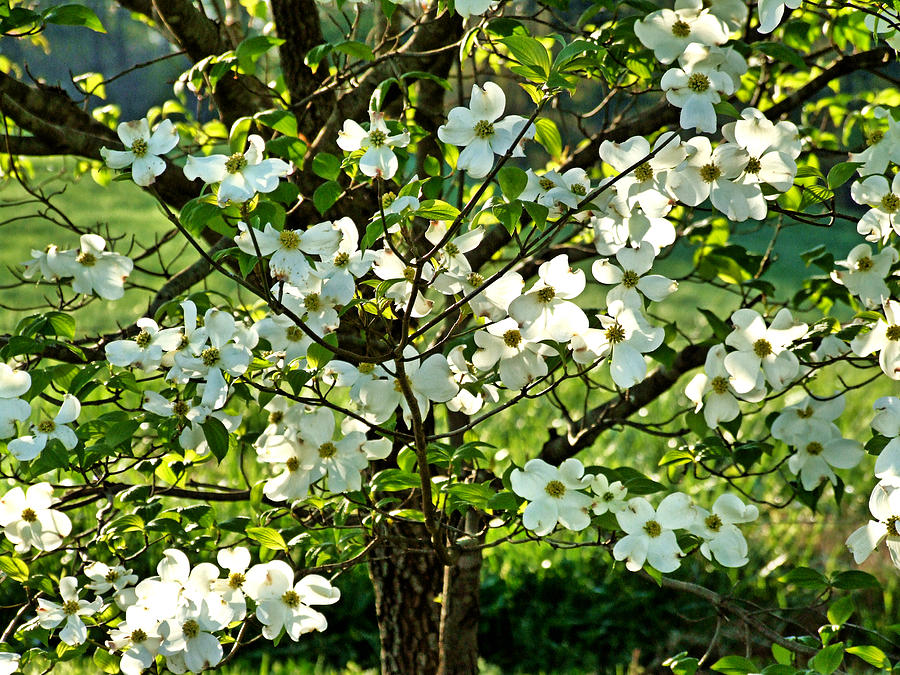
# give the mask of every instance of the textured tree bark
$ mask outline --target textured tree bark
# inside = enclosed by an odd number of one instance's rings
[[[480,575],[482,563],[482,550],[463,547],[455,565],[444,569],[443,600],[442,604],[439,647],[440,651],[440,663],[437,675],[467,675],[478,671],[478,627],[480,616]],[[466,518],[466,532],[477,531],[479,518],[471,511]]]
[[[424,524],[396,523],[385,526],[381,533],[384,542],[372,549],[369,562],[369,573],[374,587],[381,648],[381,672],[385,675],[436,675],[440,660],[439,637],[441,606],[438,601],[443,590],[444,568],[433,549]]]

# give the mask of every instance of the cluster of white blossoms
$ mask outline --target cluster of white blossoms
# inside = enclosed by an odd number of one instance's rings
[[[74,647],[88,640],[90,628],[83,619],[102,612],[111,603],[116,603],[124,618],[110,630],[105,645],[110,651],[121,652],[120,669],[126,675],[139,675],[152,665],[158,656],[164,657],[166,668],[173,673],[198,672],[215,667],[223,658],[222,639],[228,637],[229,628],[241,625],[252,612],[263,627],[263,636],[273,640],[283,633],[296,642],[302,634],[327,629],[327,619],[313,606],[333,604],[340,599],[340,591],[320,575],[308,575],[295,582],[296,573],[287,563],[278,560],[251,566],[251,553],[243,546],[218,551],[216,564],[205,562],[192,567],[186,555],[178,549],[167,549],[157,567],[157,575],[142,580],[120,565],[110,566],[101,562],[90,563],[81,571],[89,582],[80,586],[77,576],[63,576],[59,584],[60,603],[39,597],[36,615],[27,625],[59,630],[59,640]],[[91,602],[82,598],[80,589],[96,594]]]
[[[522,515],[524,526],[540,537],[549,534],[559,525],[572,531],[580,531],[590,526],[591,514],[612,513],[624,534],[612,547],[615,560],[624,560],[628,570],[639,571],[647,564],[662,573],[675,572],[685,554],[676,539],[675,530],[683,530],[695,536],[702,555],[727,567],[739,567],[748,563],[748,545],[737,525],[755,520],[758,515],[757,506],[744,504],[737,496],[727,494],[719,497],[708,512],[682,493],[668,494],[655,509],[645,497],[635,497],[626,500],[627,490],[619,481],[610,482],[603,473],[585,474],[583,465],[575,458],[566,459],[558,468],[538,459],[532,459],[521,469],[514,469],[510,475],[513,492],[529,501]]]
[[[133,261],[126,256],[105,250],[107,243],[102,237],[96,234],[83,234],[80,238],[80,245],[79,249],[60,250],[54,245],[48,245],[44,251],[32,250],[32,259],[22,264],[25,269],[22,275],[27,279],[39,278],[52,283],[60,283],[70,278],[72,289],[77,293],[88,295],[95,295],[105,300],[119,300],[124,294],[124,283],[133,269]]]

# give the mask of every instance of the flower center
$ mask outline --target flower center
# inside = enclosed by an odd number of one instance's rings
[[[297,342],[303,339],[304,335],[303,331],[298,327],[294,325],[287,328],[286,331],[285,336],[287,340],[293,342]]]
[[[297,471],[299,467],[300,463],[298,458],[294,457],[290,457],[286,462],[287,469],[292,473]]]
[[[281,411],[274,411],[269,415],[268,422],[270,424],[279,424],[282,420],[285,414]]]
[[[608,491],[603,494],[601,498],[603,502],[610,502],[614,500],[615,499],[615,495],[611,492]]]
[[[539,184],[542,190],[547,191],[555,187],[555,183],[550,179],[546,177],[542,177],[539,181]]]
[[[148,637],[145,631],[139,628],[133,631],[130,636],[132,643],[137,644],[143,643]]]
[[[653,520],[648,520],[643,527],[643,529],[650,538],[655,538],[661,535],[662,531],[662,527],[657,521]]]
[[[365,362],[358,365],[357,371],[358,370],[360,374],[370,374],[374,371],[375,363]]]
[[[719,516],[715,514],[711,514],[704,520],[705,524],[708,529],[714,532],[718,532],[721,528],[723,524],[722,520]]]
[[[649,163],[646,162],[639,166],[635,170],[635,178],[640,182],[645,182],[653,178],[654,173],[653,169]]]
[[[623,272],[622,285],[626,288],[634,288],[637,284],[639,280],[638,274],[631,270],[627,270]]]
[[[889,213],[896,213],[900,207],[900,197],[892,192],[883,197],[882,202],[882,208]]]
[[[480,120],[475,124],[474,131],[475,135],[479,138],[484,139],[488,138],[495,133],[493,124],[485,120]]]
[[[415,280],[416,272],[415,268],[408,266],[403,269],[403,276],[405,280],[411,283]]]
[[[692,91],[699,94],[706,92],[710,87],[710,81],[707,75],[700,73],[695,73],[689,76],[687,87]]]
[[[350,259],[350,255],[346,252],[339,252],[335,257],[333,261],[334,266],[339,268],[345,266],[349,263]]]
[[[390,191],[383,194],[381,202],[383,209],[388,209],[393,203],[397,199],[397,195],[393,192]]]
[[[711,387],[713,391],[717,394],[721,395],[726,393],[728,389],[729,384],[727,378],[722,376],[718,376],[713,378],[711,382]]]
[[[312,312],[316,312],[320,310],[322,305],[319,293],[311,293],[304,298],[304,306],[307,311]]]
[[[898,532],[897,522],[900,521],[900,516],[892,515],[887,520],[885,524],[888,535],[894,537],[900,536]]]
[[[112,569],[107,572],[104,578],[107,582],[111,583],[115,581],[119,578],[119,574],[116,570]]]
[[[179,343],[177,350],[179,351],[183,349],[189,345],[190,341],[186,334],[183,331],[180,336]]]
[[[457,256],[460,252],[459,248],[452,242],[448,242],[444,249],[448,256],[451,257]]]
[[[873,260],[868,256],[864,256],[858,260],[856,264],[856,270],[864,272],[871,270],[874,264]]]
[[[182,628],[183,633],[186,638],[191,639],[197,637],[200,631],[200,627],[197,621],[193,619],[189,619],[183,623]]]
[[[762,167],[760,159],[751,157],[748,162],[745,168],[745,172],[749,174],[759,174]]]
[[[771,355],[773,351],[771,344],[767,339],[760,338],[753,344],[753,350],[756,356],[761,359]]]
[[[810,418],[813,414],[813,410],[811,406],[807,406],[807,407],[796,410],[796,413],[799,418],[804,419]]]
[[[539,303],[545,304],[549,303],[554,299],[555,295],[555,289],[550,286],[545,286],[537,291],[537,299]]]
[[[371,146],[376,147],[380,147],[384,145],[387,138],[387,136],[382,130],[376,129],[369,132],[369,139]]]
[[[185,417],[189,411],[190,407],[188,403],[182,400],[178,400],[173,403],[173,413],[177,416],[181,417]]]
[[[300,236],[295,230],[283,230],[279,236],[279,241],[283,249],[293,250],[298,248],[300,241]]]
[[[508,347],[512,348],[516,348],[521,343],[522,339],[520,331],[516,329],[512,329],[505,332],[502,337],[504,342]]]
[[[566,488],[564,484],[557,480],[552,480],[547,483],[545,489],[546,493],[552,497],[558,499],[562,498],[566,492]]]
[[[884,130],[876,130],[874,131],[868,132],[865,134],[867,143],[869,145],[876,145],[883,139],[884,135]]]
[[[625,330],[620,324],[616,322],[606,330],[605,337],[608,342],[612,344],[617,344],[625,340]]]
[[[79,609],[79,604],[78,600],[69,600],[65,601],[62,607],[64,614],[71,616],[77,613]]]
[[[809,455],[816,456],[822,453],[823,449],[822,444],[816,441],[813,441],[806,446],[806,451]]]
[[[579,184],[575,184],[570,187],[572,193],[578,196],[586,196],[586,189],[584,185]]]
[[[474,287],[481,286],[484,282],[484,276],[476,272],[471,272],[468,276],[466,280],[468,284]]]
[[[237,589],[241,587],[245,581],[245,577],[242,573],[234,572],[229,575],[228,583],[230,588]]]
[[[39,432],[41,433],[48,434],[54,431],[56,426],[52,420],[44,420],[39,422],[37,426]]]
[[[25,508],[21,514],[21,519],[26,522],[29,523],[35,522],[37,520],[37,516],[34,510],[30,508]]]
[[[131,151],[135,156],[137,158],[142,158],[147,154],[148,150],[148,144],[146,140],[138,138],[134,141],[131,146]]]
[[[230,174],[236,174],[244,170],[249,163],[242,153],[235,153],[229,157],[225,164],[226,171]]]
[[[890,325],[886,331],[886,338],[891,341],[896,341],[900,340],[900,325]]]
[[[401,381],[399,378],[395,378],[394,383],[394,387],[395,391],[402,394],[403,393],[403,389]],[[411,387],[411,379],[407,376],[404,378],[407,385]]]
[[[702,180],[707,183],[711,183],[721,177],[722,173],[720,168],[712,162],[701,167],[699,171],[699,174]]]
[[[288,590],[283,594],[281,599],[288,607],[293,608],[297,608],[300,603],[300,598],[298,594],[293,590]]]
[[[684,38],[690,35],[691,31],[690,25],[684,21],[680,19],[673,23],[671,29],[672,35],[678,38]]]
[[[152,340],[150,333],[145,330],[141,330],[139,334],[135,337],[135,341],[140,348],[145,348],[149,346]]]
[[[326,442],[319,446],[318,452],[321,459],[328,459],[334,457],[337,453],[337,449],[335,444],[331,442]]]
[[[211,367],[217,364],[220,358],[220,352],[218,348],[214,347],[210,347],[202,350],[200,357],[204,365],[208,367]]]
[[[81,252],[76,258],[77,263],[87,267],[91,267],[95,265],[97,260],[96,256],[90,252]]]

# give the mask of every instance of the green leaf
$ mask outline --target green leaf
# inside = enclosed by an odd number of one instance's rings
[[[421,480],[418,474],[402,471],[398,469],[386,469],[379,472],[373,476],[370,482],[373,491],[397,491],[418,488],[421,484]]]
[[[805,70],[807,66],[797,51],[781,42],[758,42],[753,46],[759,51],[775,60],[790,64],[800,70]]]
[[[334,205],[342,193],[342,189],[338,183],[332,180],[322,184],[315,191],[313,195],[313,203],[320,214],[324,215],[326,211]]]
[[[809,666],[813,668],[822,675],[831,675],[840,665],[843,659],[844,649],[844,645],[841,641],[824,648],[809,661]]]
[[[549,209],[543,205],[530,202],[523,202],[523,206],[537,228],[539,229],[543,228],[546,223],[546,220],[549,214]]]
[[[527,185],[527,174],[522,170],[516,167],[508,166],[504,166],[498,172],[497,179],[504,196],[508,201],[512,201],[518,198]]]
[[[816,570],[806,567],[801,566],[793,569],[779,579],[781,582],[790,583],[803,588],[818,589],[823,589],[829,586],[828,579],[822,574]]]
[[[359,60],[372,61],[375,57],[373,50],[367,45],[361,42],[353,40],[349,40],[334,45],[334,50],[341,52]]]
[[[522,35],[512,35],[501,39],[502,43],[508,48],[513,57],[523,65],[532,69],[535,77],[539,81],[544,81],[549,76],[551,65],[550,53],[537,39]]]
[[[325,180],[334,181],[339,177],[341,170],[341,159],[335,155],[325,152],[320,152],[313,158],[312,167],[314,173]]]
[[[876,577],[868,573],[858,570],[850,570],[840,572],[834,575],[831,581],[832,585],[836,588],[844,590],[873,589],[881,589],[881,584]]]
[[[831,190],[835,190],[847,182],[853,175],[857,173],[857,169],[863,164],[859,162],[842,162],[834,166],[829,170],[826,181],[828,186]]]
[[[759,671],[756,665],[751,661],[743,657],[733,655],[724,657],[711,666],[711,670],[729,675],[745,675],[749,673],[755,673]]]
[[[304,64],[308,66],[313,73],[315,73],[323,59],[332,51],[332,45],[326,43],[312,48],[306,55],[304,58]]]
[[[848,620],[855,610],[855,606],[853,596],[849,595],[839,599],[830,605],[827,611],[827,615],[828,619],[832,625],[841,626]]]
[[[229,448],[229,434],[223,423],[218,419],[209,415],[201,425],[210,450],[220,463],[227,453]]]
[[[273,528],[267,527],[248,527],[246,531],[247,536],[252,540],[257,542],[264,548],[275,550],[287,551],[287,546],[281,534]]]
[[[179,218],[183,226],[187,229],[190,234],[197,235],[203,231],[210,221],[217,218],[221,220],[221,210],[216,204],[206,201],[202,198],[194,198],[186,203],[181,210]]]
[[[246,39],[237,46],[235,53],[241,71],[247,74],[253,74],[255,70],[255,65],[261,56],[274,47],[280,46],[285,40],[271,36],[263,35],[258,35]]]
[[[455,220],[460,213],[458,209],[450,204],[441,200],[432,200],[424,200],[420,205],[416,212],[417,216],[430,220],[451,221]]]
[[[60,312],[53,311],[44,315],[44,318],[49,325],[54,335],[74,340],[76,324],[75,319],[70,315]]]
[[[536,131],[535,140],[542,145],[553,158],[558,159],[562,152],[562,141],[561,136],[556,124],[552,120],[545,118],[540,118],[535,121]]]
[[[114,675],[120,672],[120,658],[114,655],[99,646],[93,654],[92,660],[95,666],[100,669],[100,672],[106,673]]]
[[[699,667],[699,662],[697,658],[687,656],[687,652],[682,652],[664,661],[662,665],[671,669],[673,675],[694,675]]]
[[[882,669],[891,669],[891,663],[886,654],[880,648],[870,645],[858,645],[846,649],[847,653],[852,654],[856,656],[869,664]]]
[[[458,484],[452,485],[447,488],[447,492],[455,499],[459,501],[477,507],[475,508],[484,509],[488,508],[490,500],[496,495],[495,491],[487,484],[482,483],[480,484]]]
[[[0,570],[15,581],[24,582],[29,578],[29,569],[27,564],[17,557],[5,556],[0,556]]]
[[[257,114],[254,117],[259,123],[273,129],[286,136],[293,137],[298,137],[298,129],[296,117],[290,112],[285,110],[273,109],[274,110],[264,111]],[[338,161],[338,169],[340,163]]]
[[[48,9],[43,14],[43,20],[47,23],[60,25],[81,26],[88,28],[96,32],[106,33],[104,26],[93,10],[83,5],[77,4],[67,4]]]

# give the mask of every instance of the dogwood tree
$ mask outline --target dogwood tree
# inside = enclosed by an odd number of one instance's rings
[[[664,587],[698,596],[775,650],[765,673],[835,672],[843,661],[890,669],[893,656],[869,633],[844,629],[853,607],[841,598],[829,606],[825,628],[805,634],[778,614],[678,577],[685,565],[755,575],[754,542],[781,509],[823,512],[857,501],[838,572],[829,576],[800,566],[793,578],[822,591],[822,599],[880,581],[851,568],[886,546],[898,567],[898,405],[891,380],[900,379],[896,236],[900,198],[895,51],[900,25],[895,5],[867,0],[680,0],[665,6],[643,0],[380,3],[301,0],[117,0],[118,11],[171,45],[158,56],[190,61],[167,99],[131,120],[103,96],[114,75],[77,74],[63,87],[0,57],[2,177],[27,191],[25,205],[59,228],[56,238],[22,254],[3,289],[3,307],[21,308],[16,291],[37,283],[45,300],[0,337],[0,523],[4,528],[0,568],[16,599],[2,633],[1,673],[85,656],[105,673],[200,672],[237,658],[245,647],[328,629],[329,606],[342,600],[340,572],[366,564],[374,586],[384,673],[475,673],[479,570],[484,549],[535,540],[562,548],[591,546]],[[168,226],[157,235],[77,221],[36,174],[44,156],[68,156],[97,192],[113,178],[153,197]],[[2,0],[2,44],[54,44],[106,28],[90,7],[75,3]],[[759,667],[713,637],[705,654],[672,654],[672,671],[755,672]],[[555,419],[544,438],[520,438],[512,462],[494,430],[536,410]],[[792,251],[807,246],[803,274],[771,275],[786,238]],[[104,329],[80,330],[81,308],[103,304]],[[193,259],[177,268],[162,251],[178,241]],[[869,411],[866,420],[841,420],[849,396]],[[20,247],[12,217],[2,223],[5,248]]]

